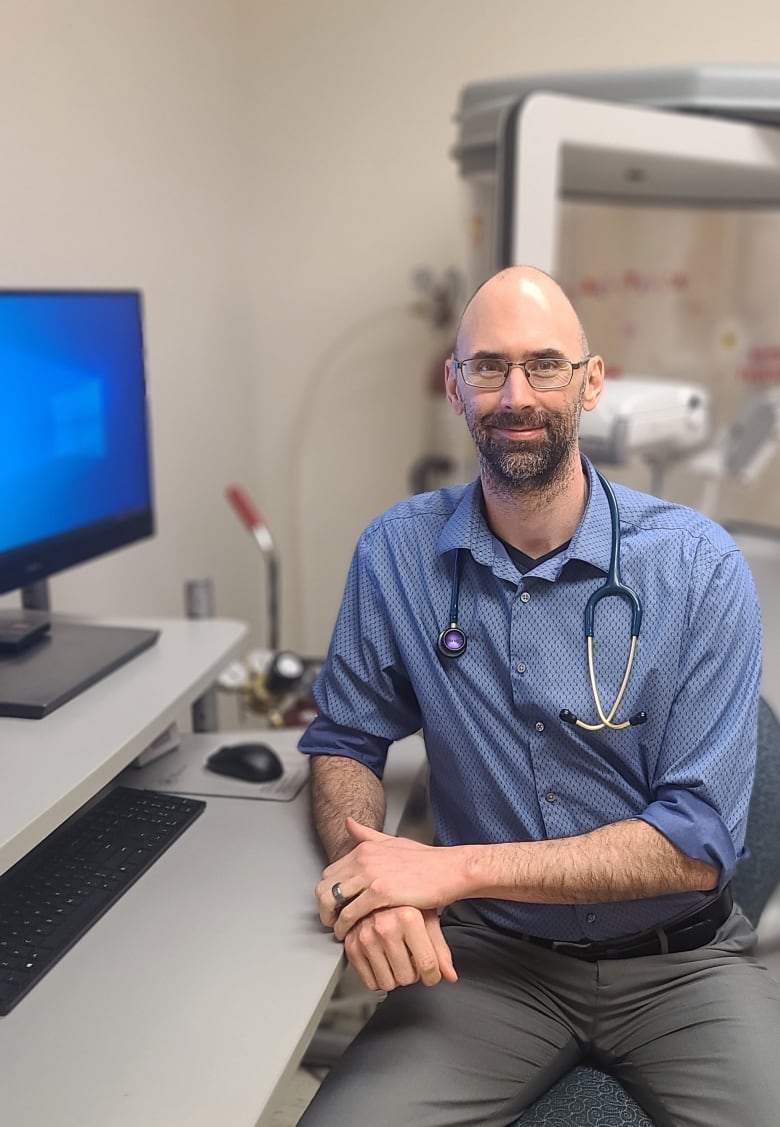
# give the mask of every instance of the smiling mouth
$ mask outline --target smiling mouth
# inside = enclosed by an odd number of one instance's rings
[[[523,440],[537,437],[546,432],[545,426],[541,424],[530,424],[520,425],[519,424],[505,424],[493,425],[491,429],[495,432],[511,439]]]

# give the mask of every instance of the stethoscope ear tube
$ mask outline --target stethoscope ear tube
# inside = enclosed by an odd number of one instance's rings
[[[620,576],[620,559],[621,543],[620,518],[616,498],[611,483],[596,469],[596,474],[604,490],[610,511],[611,525],[611,547],[608,573],[604,584],[588,599],[585,609],[585,633],[587,638],[593,638],[596,605],[603,598],[615,596],[622,598],[630,604],[632,612],[631,627],[631,637],[638,638],[642,617],[642,606],[638,596],[631,588],[622,583]]]
[[[603,585],[589,597],[585,609],[585,630],[590,684],[599,720],[594,725],[581,720],[568,710],[563,710],[559,715],[560,719],[586,731],[623,730],[646,722],[647,716],[643,710],[625,721],[615,722],[615,716],[625,694],[633,665],[642,618],[642,605],[638,595],[621,581],[620,569],[621,536],[619,511],[612,486],[600,472],[595,470],[604,491],[609,505],[611,522],[611,550],[607,577]],[[611,709],[607,713],[601,703],[595,672],[594,641],[595,610],[600,599],[617,596],[628,602],[631,608],[631,644],[623,679]]]

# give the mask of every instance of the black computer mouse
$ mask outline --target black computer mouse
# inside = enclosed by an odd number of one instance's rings
[[[223,775],[240,779],[248,782],[261,783],[273,781],[283,775],[283,765],[278,755],[268,745],[261,743],[242,743],[221,747],[207,758],[206,765],[207,769]]]

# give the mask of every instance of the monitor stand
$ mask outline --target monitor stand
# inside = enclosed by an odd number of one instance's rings
[[[52,615],[50,629],[42,634],[30,645],[17,652],[0,652],[0,716],[36,719],[42,718],[154,644],[159,636],[159,631],[151,629],[115,627],[78,622]]]
[[[50,626],[50,614],[46,611],[20,609],[0,611],[0,653],[17,653],[31,645],[41,638],[48,630]]]

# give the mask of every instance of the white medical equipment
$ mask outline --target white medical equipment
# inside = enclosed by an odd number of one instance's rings
[[[539,74],[472,83],[461,90],[457,111],[458,135],[453,150],[466,193],[469,234],[466,281],[469,294],[497,268],[515,263],[530,263],[556,276],[561,270],[559,243],[567,202],[614,203],[616,213],[627,205],[756,210],[780,208],[780,72],[777,66],[709,66],[626,71]],[[680,461],[706,478],[711,499],[717,482],[729,480],[745,484],[757,477],[776,447],[778,428],[777,394],[772,391],[749,392],[737,417],[720,429],[712,451],[706,450],[716,406],[706,395],[688,395],[691,384],[656,381],[653,372],[608,381],[602,402],[594,412],[582,416],[583,447],[597,461],[616,466],[636,454],[651,468],[651,492],[661,493],[660,477],[670,465]],[[474,476],[471,452],[453,443],[451,449],[434,451],[451,458],[455,480]],[[596,352],[600,341],[589,341]]]
[[[780,132],[767,126],[780,124],[780,67],[707,66],[626,71],[536,75],[473,83],[462,89],[456,114],[460,134],[452,151],[467,190],[470,234],[466,281],[468,293],[495,270],[514,263],[532,264],[556,274],[561,205],[566,200],[614,201],[619,204],[681,204],[729,207],[780,206]]]
[[[712,443],[686,462],[686,469],[701,476],[705,483],[704,495],[698,507],[708,515],[716,514],[718,497],[723,483],[729,481],[746,487],[758,479],[780,446],[780,387],[771,387],[749,394],[734,420],[719,430]]]
[[[626,464],[633,454],[672,457],[701,448],[709,438],[711,431],[711,395],[704,386],[642,376],[606,378],[598,405],[593,411],[583,412],[580,421],[580,445],[584,452],[595,461],[616,465]]]
[[[594,410],[582,413],[580,419],[580,448],[597,464],[615,466],[627,465],[636,455],[645,462],[651,473],[650,493],[664,496],[664,474],[671,466],[691,455],[705,446],[712,434],[712,407],[710,392],[701,385],[641,376],[625,376],[605,380],[600,400]]]

